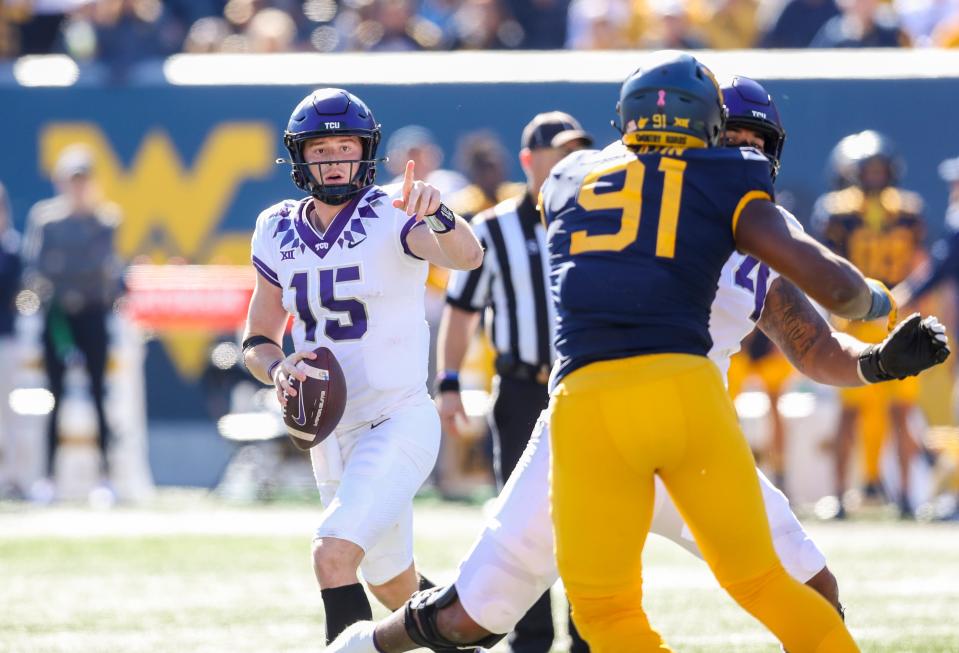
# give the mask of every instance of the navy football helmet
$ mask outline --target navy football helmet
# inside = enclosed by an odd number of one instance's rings
[[[664,50],[650,54],[642,66],[626,79],[621,88],[617,111],[619,115],[618,128],[626,145],[636,147],[642,146],[711,147],[718,145],[724,131],[725,111],[719,86],[712,72],[695,58],[687,53],[671,50]]]
[[[376,171],[376,154],[381,135],[381,126],[376,123],[372,113],[365,103],[356,96],[344,90],[335,88],[322,88],[313,92],[302,100],[292,112],[284,137],[284,144],[290,155],[292,168],[291,175],[295,185],[326,204],[336,205],[344,203],[373,183]],[[304,143],[310,139],[330,136],[359,136],[362,143],[362,155],[360,161],[350,161],[352,174],[349,182],[344,184],[327,184],[321,179],[317,179],[304,159],[303,150]],[[342,161],[327,161],[326,163],[337,163]]]
[[[735,76],[730,84],[722,87],[723,98],[727,111],[726,128],[739,127],[755,131],[762,135],[764,140],[764,153],[770,161],[772,177],[774,181],[780,169],[782,153],[786,136],[778,110],[772,98],[763,86],[754,80],[745,77]]]
[[[853,186],[859,186],[868,191],[875,191],[887,186],[896,184],[905,172],[905,164],[899,156],[893,143],[888,137],[874,130],[867,130],[849,135],[840,140],[834,148],[830,156],[830,166],[833,184],[838,188]],[[885,179],[880,184],[864,178],[863,173],[866,166],[877,160],[886,166]]]

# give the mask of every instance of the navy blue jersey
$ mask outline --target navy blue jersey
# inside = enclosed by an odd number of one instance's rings
[[[639,154],[616,142],[604,150],[576,152],[555,167],[543,188],[543,205],[550,256],[551,292],[557,315],[555,342],[558,358],[553,381],[590,362],[654,353],[686,353],[706,356],[710,348],[709,315],[722,267],[735,248],[733,229],[743,207],[753,198],[772,199],[773,193],[768,160],[753,148],[718,148],[657,151]]]

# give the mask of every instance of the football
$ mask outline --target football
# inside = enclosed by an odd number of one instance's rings
[[[291,379],[291,386],[296,389],[296,396],[286,396],[287,400],[283,412],[283,418],[290,438],[295,446],[302,450],[307,450],[319,444],[333,432],[344,413],[347,397],[345,377],[339,364],[332,352],[323,346],[314,350],[316,359],[302,359],[297,365],[308,375],[303,383],[295,378]]]

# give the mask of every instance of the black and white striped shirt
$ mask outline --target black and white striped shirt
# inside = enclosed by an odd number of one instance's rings
[[[535,367],[550,366],[554,356],[552,345],[553,308],[548,296],[548,255],[544,228],[533,200],[527,192],[521,197],[509,199],[477,215],[470,224],[486,251],[482,266],[472,271],[456,271],[451,276],[447,292],[447,303],[463,310],[474,312],[488,309],[487,324],[497,356],[511,355],[514,359]]]

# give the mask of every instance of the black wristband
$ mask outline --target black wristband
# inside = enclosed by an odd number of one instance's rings
[[[860,377],[868,383],[876,383],[891,380],[895,378],[886,371],[881,364],[880,355],[880,349],[878,345],[870,345],[860,354],[858,364]]]
[[[282,349],[278,343],[267,337],[262,335],[254,335],[247,338],[243,341],[241,346],[244,354],[250,349],[262,344],[272,344]]]
[[[451,392],[460,392],[460,383],[458,373],[449,371],[438,375],[436,383],[436,393]]]

